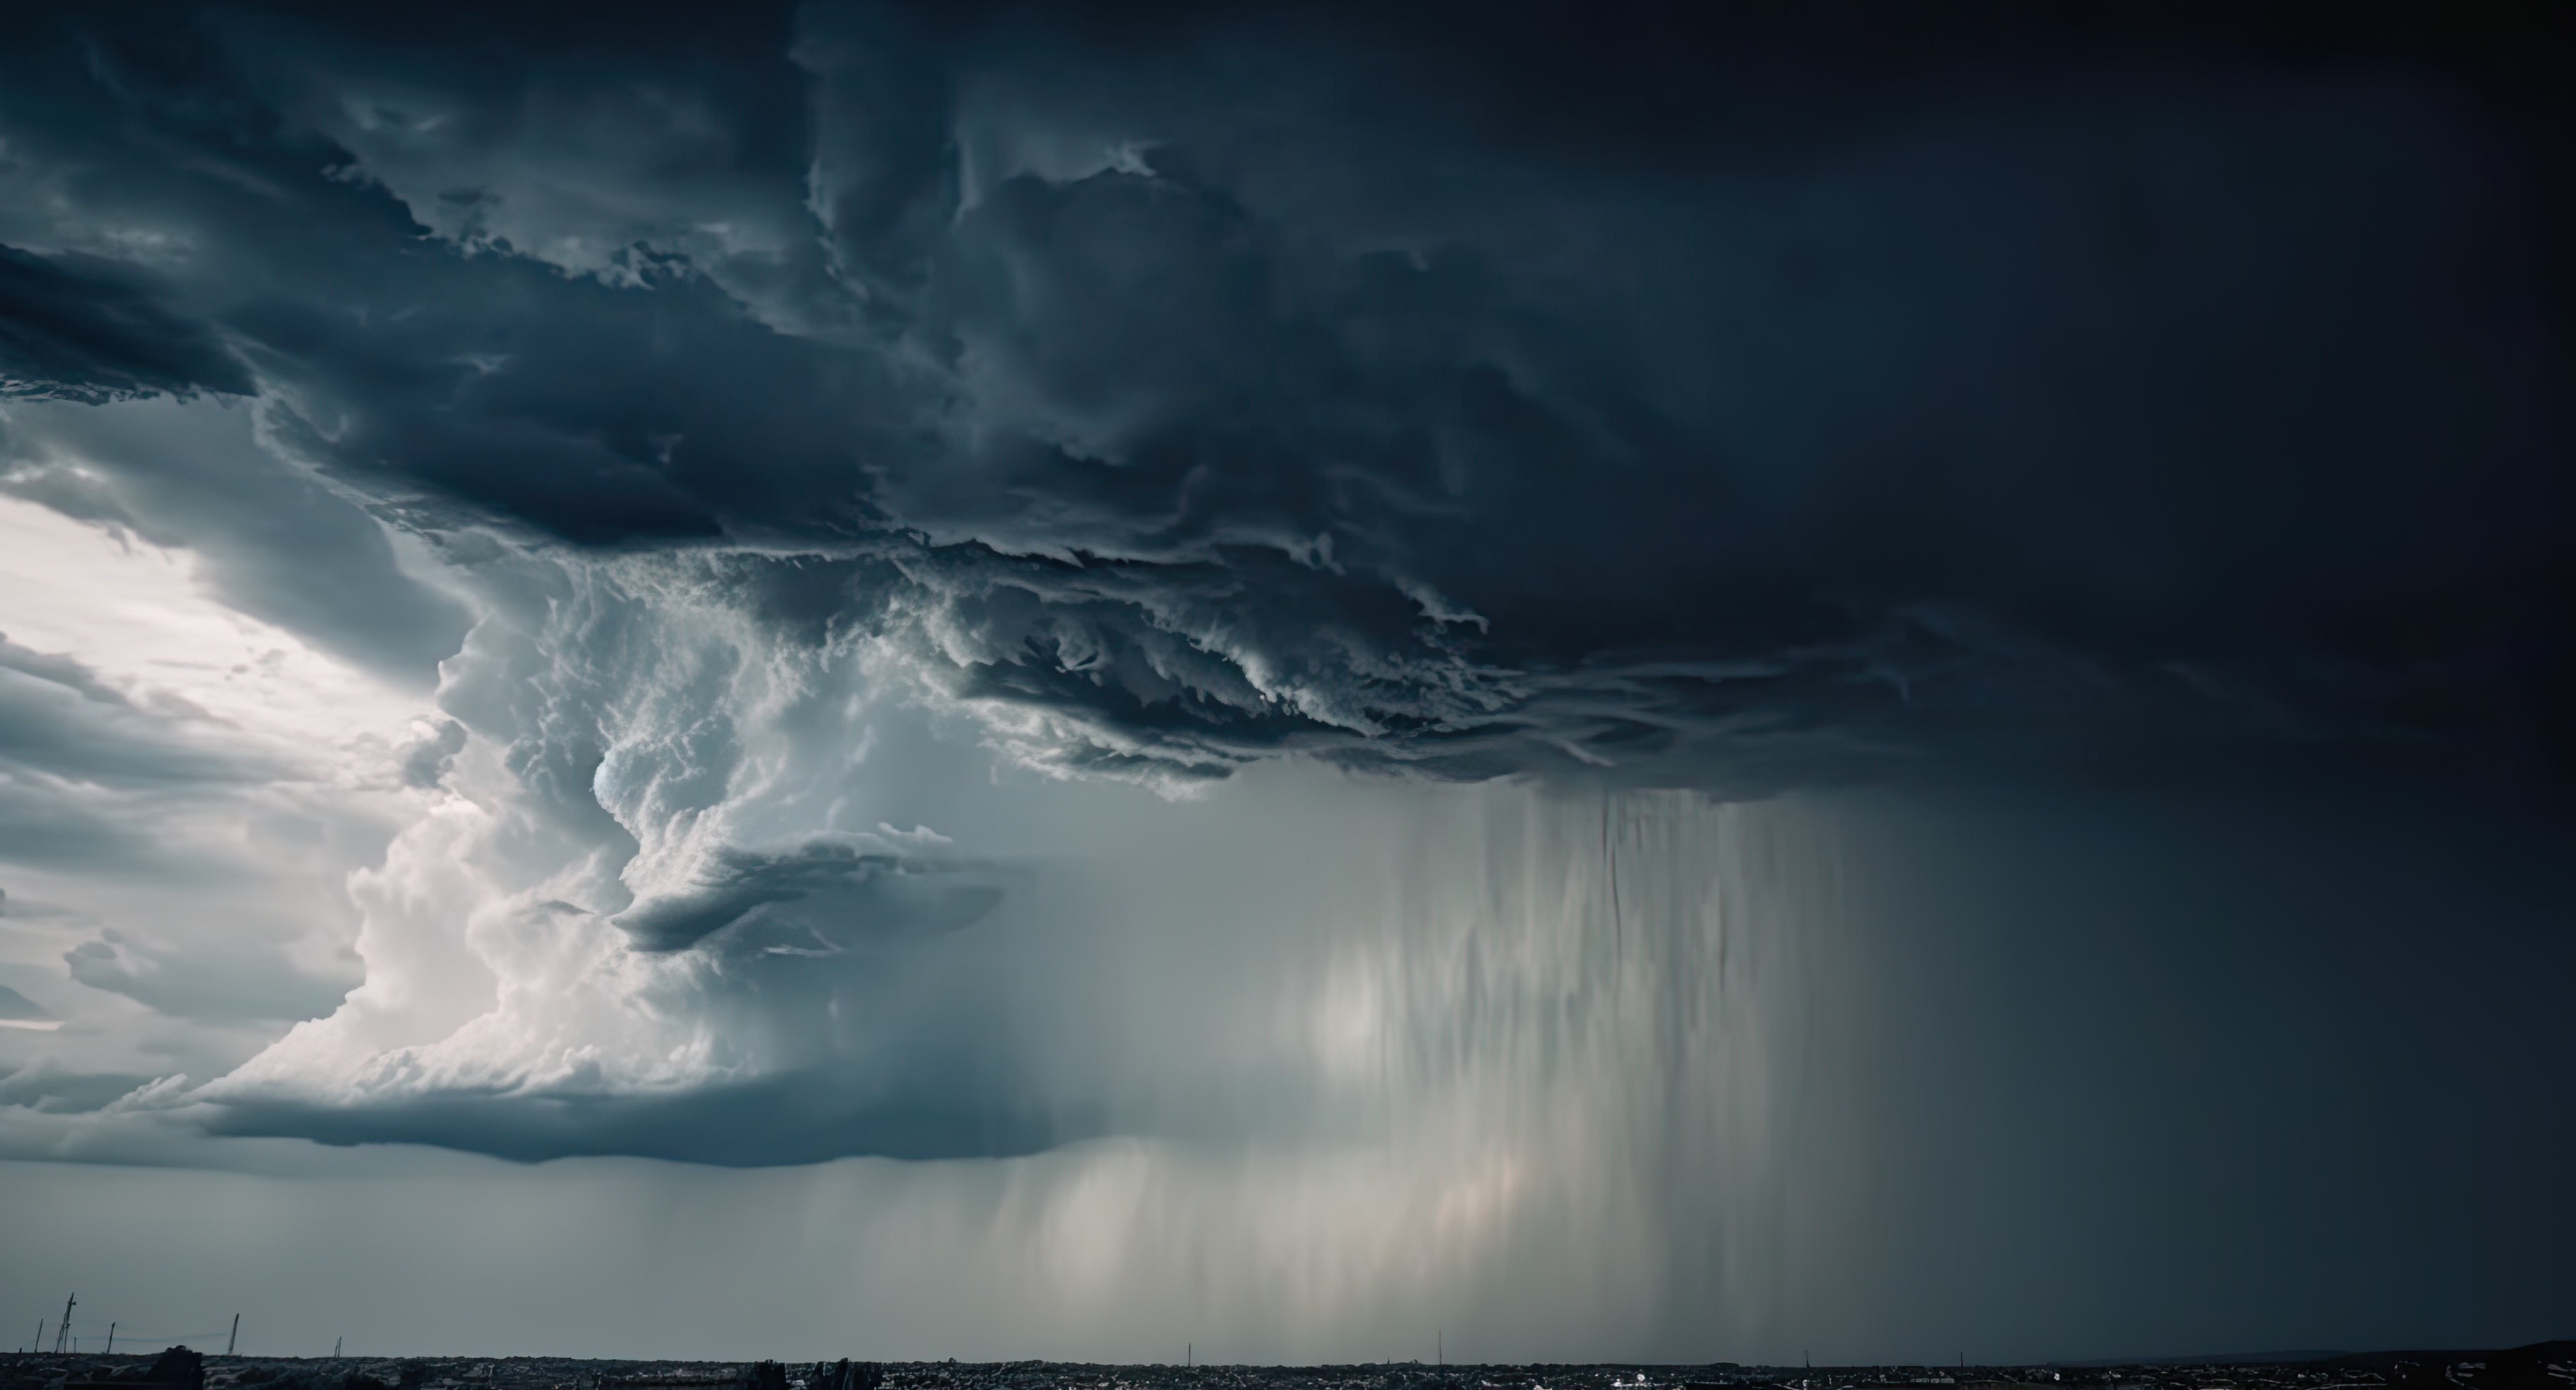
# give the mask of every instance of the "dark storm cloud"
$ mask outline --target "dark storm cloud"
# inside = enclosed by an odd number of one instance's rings
[[[95,403],[125,397],[206,390],[239,395],[254,389],[248,375],[205,325],[174,312],[158,300],[150,284],[129,268],[89,256],[46,257],[0,246],[0,395],[63,399]]]
[[[153,229],[188,246],[167,300],[268,382],[278,444],[415,527],[495,517],[587,547],[753,543],[846,561],[828,620],[884,633],[947,695],[1011,713],[1020,754],[1065,769],[1198,777],[1285,751],[1443,775],[1586,770],[1751,790],[1933,766],[2118,773],[2455,763],[2562,785],[2569,669],[2546,589],[2570,575],[2545,179],[2508,112],[2432,65],[2266,60],[2181,22],[2126,47],[2044,28],[2025,43],[1918,19],[1854,41],[1823,21],[1587,28],[1511,11],[1466,32],[1339,11],[1080,14],[820,6],[746,23],[710,50],[686,21],[600,33],[521,18],[470,44],[412,22],[225,11],[190,33],[68,18],[0,109],[24,167],[70,191],[69,223]],[[19,215],[1,238],[68,246],[72,229]]]
[[[260,1100],[228,1103],[208,1125],[211,1132],[235,1136],[307,1138],[327,1145],[428,1143],[527,1163],[583,1155],[633,1155],[724,1166],[755,1167],[820,1162],[853,1154],[909,1159],[1001,1158],[1032,1154],[1098,1134],[1098,1126],[1036,1108],[1018,1107],[950,1076],[892,1087],[855,1089],[843,1073],[819,1072],[662,1095],[440,1093],[381,1104],[332,1105]]]
[[[694,884],[684,890],[643,900],[614,920],[643,950],[682,950],[723,931],[763,928],[794,943],[783,948],[834,950],[839,940],[894,940],[955,930],[986,916],[1003,899],[1000,885],[975,880],[974,870],[929,863],[855,843],[820,841],[783,852],[761,853],[736,849],[720,850]]]

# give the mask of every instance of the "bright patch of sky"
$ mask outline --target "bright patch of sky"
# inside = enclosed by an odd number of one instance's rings
[[[68,656],[149,707],[302,759],[383,749],[412,735],[412,722],[435,712],[428,702],[311,647],[295,634],[224,605],[204,593],[195,558],[186,550],[155,545],[129,531],[78,521],[32,502],[0,494],[0,634],[33,651]]]

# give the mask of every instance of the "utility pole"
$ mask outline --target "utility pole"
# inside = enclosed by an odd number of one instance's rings
[[[230,1358],[234,1354],[234,1350],[237,1340],[240,1315],[238,1311],[233,1318],[225,1355]]]
[[[112,1320],[107,1336],[105,1349],[103,1355],[112,1355],[114,1333],[117,1325],[116,1321]]]
[[[65,1314],[61,1324],[57,1329],[57,1336],[54,1350],[57,1355],[62,1353],[68,1338],[68,1331],[71,1315],[76,1303],[76,1292],[67,1299]]]

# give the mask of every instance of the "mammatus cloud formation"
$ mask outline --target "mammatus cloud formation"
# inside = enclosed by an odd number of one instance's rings
[[[2299,808],[2256,836],[2289,865],[2344,795],[2561,808],[2570,785],[2568,444],[2552,175],[2508,97],[2435,67],[2043,28],[2027,48],[1844,39],[1829,21],[1441,25],[1344,10],[1086,13],[825,3],[593,28],[534,13],[463,24],[262,5],[32,15],[0,67],[0,1149],[17,1156],[219,1166],[279,1138],[436,1146],[519,1161],[639,1157],[739,1168],[901,1158],[971,1227],[989,1159],[1046,1191],[982,1229],[1130,1251],[1120,1279],[1197,1247],[1133,1236],[1145,1190],[1298,1221],[1229,1235],[1272,1255],[1319,1328],[1370,1302],[1568,1244],[1635,1308],[1582,1314],[1678,1341],[1693,1309],[1728,1301],[1739,1335],[1790,1336],[1783,1301],[1843,1296],[1820,1270],[1943,1168],[1830,1100],[1914,1113],[1850,1055],[1887,1017],[1975,1032],[1906,990],[1954,967],[1928,940],[2126,941],[2127,911],[1987,868],[1856,869],[1828,791],[1890,786],[2004,798],[2110,786]],[[2157,822],[2131,862],[2035,837],[2206,955],[2232,931],[2344,960],[2285,924],[2329,915],[2388,950],[2405,914],[2288,867],[2223,901],[2135,869],[2186,836]],[[2091,1163],[2166,1141],[2069,1064],[1949,1139],[2046,1131]],[[2347,1123],[2326,1067],[2258,1029],[2231,1044],[2290,1069],[2297,1106],[2210,1073],[2170,1109],[2215,1128],[2267,1113]],[[2511,936],[2559,901],[2517,867],[2442,900]],[[2565,1059],[2565,1028],[2528,1024],[2514,1056],[2544,1078]],[[2116,1039],[2069,1051],[2142,1094]],[[2335,1191],[2385,1194],[2385,1173],[2350,1158]],[[2092,977],[2069,957],[2009,1009]],[[2319,1002],[2315,1038],[2361,1036]]]

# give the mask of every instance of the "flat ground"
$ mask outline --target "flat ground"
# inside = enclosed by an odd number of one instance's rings
[[[1302,1367],[1123,1365],[1043,1362],[882,1364],[884,1390],[1884,1390],[1942,1387],[1946,1390],[2576,1390],[2576,1342],[2553,1342],[2509,1350],[2398,1352],[2182,1363],[1818,1367],[1579,1365],[1429,1365],[1410,1363]],[[621,1390],[620,1382],[747,1382],[753,1363],[607,1360],[546,1357],[289,1358],[209,1356],[206,1390]],[[125,1356],[0,1354],[0,1390],[59,1390],[68,1382],[128,1381],[140,1384],[152,1354]],[[785,1365],[788,1390],[803,1390],[811,1364]]]

